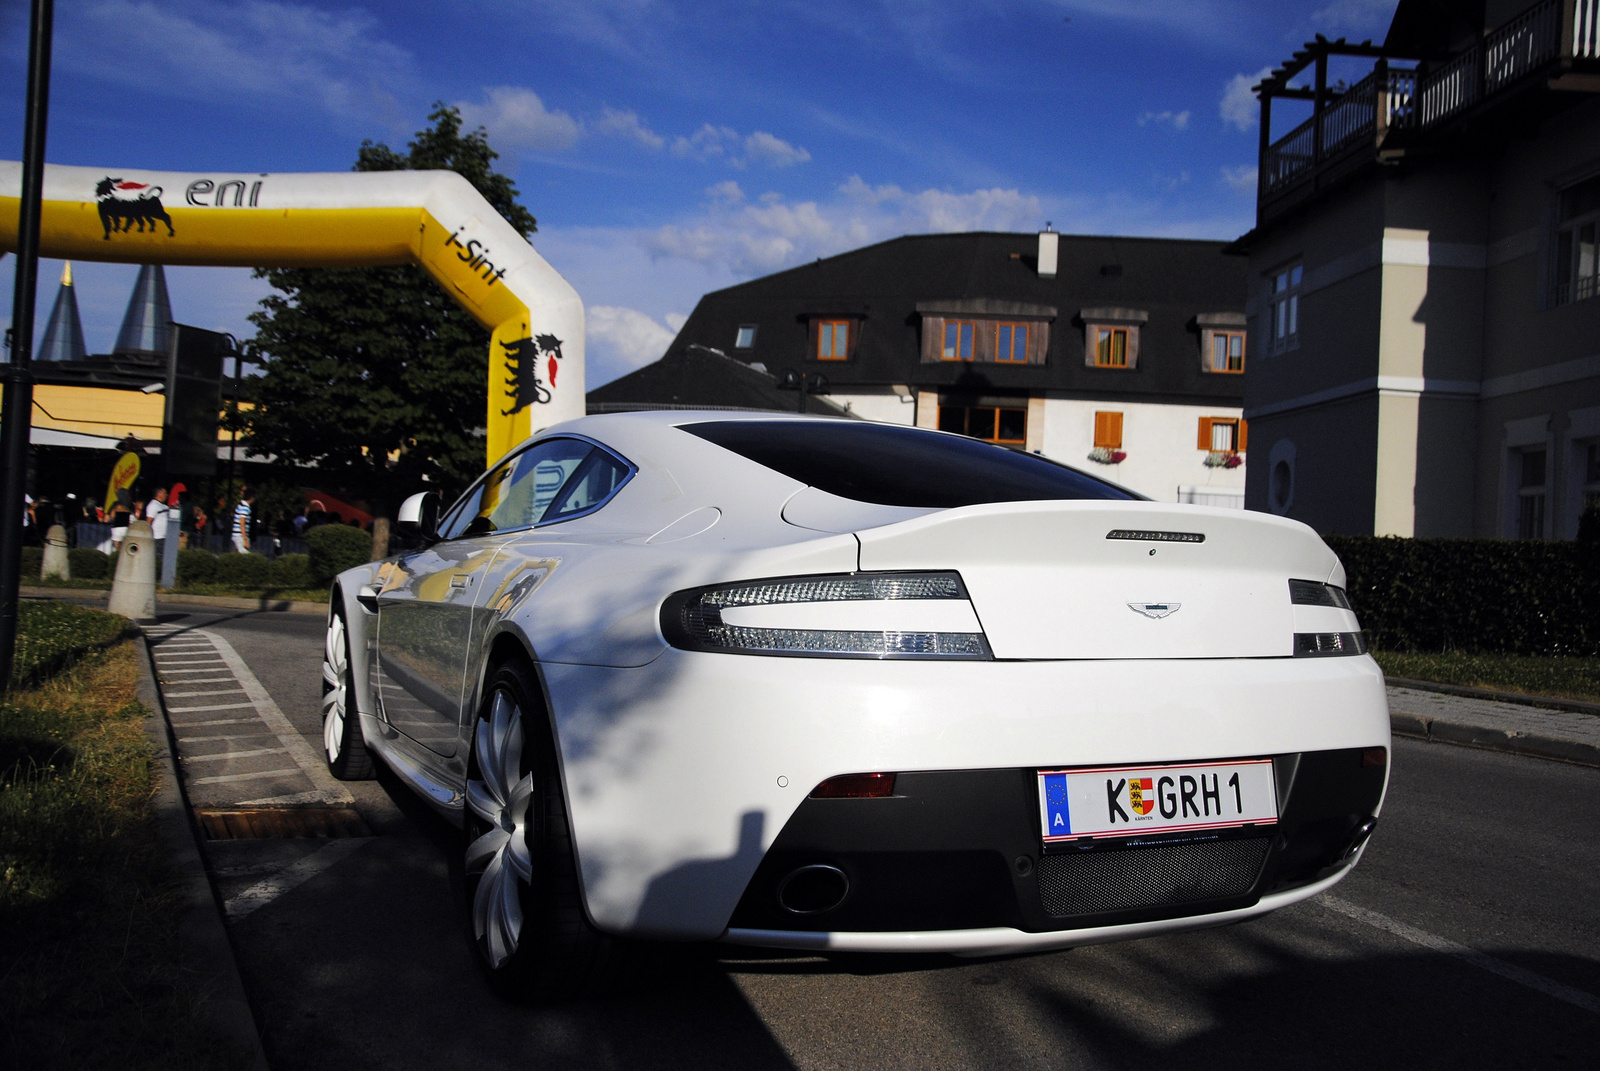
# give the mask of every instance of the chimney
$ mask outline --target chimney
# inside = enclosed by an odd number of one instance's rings
[[[1051,224],[1047,222],[1046,229],[1038,233],[1038,252],[1037,261],[1038,273],[1041,278],[1055,278],[1057,271],[1058,247],[1059,235],[1051,229]]]

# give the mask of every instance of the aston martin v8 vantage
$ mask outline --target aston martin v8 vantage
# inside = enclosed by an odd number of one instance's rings
[[[411,535],[404,553],[340,574],[332,592],[323,671],[326,758],[337,777],[367,777],[376,761],[463,829],[463,911],[489,974],[551,989],[588,968],[614,938],[723,942],[794,949],[1009,953],[1144,936],[1247,919],[1311,896],[1340,880],[1360,857],[1388,784],[1389,724],[1382,674],[1365,649],[1336,555],[1305,525],[1261,513],[1159,503],[1043,458],[940,432],[842,419],[682,411],[591,416],[544,431],[503,458],[442,514],[425,494],[406,501],[396,526]]]

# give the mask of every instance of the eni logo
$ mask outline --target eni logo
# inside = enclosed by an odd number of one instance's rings
[[[113,232],[127,233],[137,227],[138,233],[145,233],[147,221],[150,233],[155,234],[158,220],[165,224],[170,236],[174,235],[173,223],[161,202],[162,187],[107,176],[96,184],[95,191],[99,215],[104,229],[104,239],[109,240]]]
[[[1161,619],[1171,615],[1179,609],[1181,604],[1173,602],[1150,603],[1142,602],[1131,602],[1127,604],[1129,608],[1142,615],[1154,619]]]

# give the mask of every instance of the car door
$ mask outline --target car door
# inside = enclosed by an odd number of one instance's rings
[[[499,548],[516,532],[533,527],[593,446],[581,439],[544,440],[494,466],[445,517],[437,543],[399,558],[388,571],[378,598],[378,681],[384,716],[391,726],[427,749],[447,758],[459,749],[464,684],[474,607]]]

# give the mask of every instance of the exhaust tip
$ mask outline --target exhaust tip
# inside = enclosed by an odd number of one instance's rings
[[[791,914],[805,916],[821,914],[834,909],[844,902],[850,891],[849,878],[837,867],[825,864],[811,864],[792,871],[779,882],[777,888],[777,900],[780,907]]]

